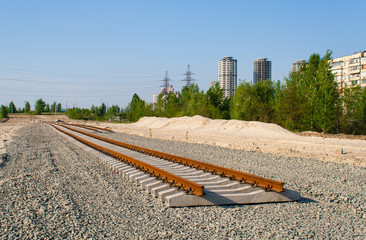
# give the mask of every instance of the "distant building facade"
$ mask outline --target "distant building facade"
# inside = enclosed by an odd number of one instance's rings
[[[237,85],[237,60],[232,58],[233,57],[223,57],[223,59],[219,60],[218,67],[218,80],[221,88],[224,89],[224,97],[227,98],[233,96]]]
[[[159,97],[161,94],[163,99],[167,97],[170,94],[174,94],[177,98],[179,94],[179,91],[175,91],[172,85],[170,85],[166,88],[165,87],[161,88],[161,90],[159,94],[153,94],[153,104],[156,105],[158,103]]]
[[[306,63],[306,60],[298,60],[292,64],[292,70],[293,72],[297,72],[300,71],[301,66]]]
[[[355,85],[359,85],[362,87],[366,87],[366,51],[355,53],[355,54],[337,58],[330,60],[331,68],[333,74],[336,82],[340,90],[345,87]]]
[[[168,77],[168,73],[167,70],[164,78],[162,81],[165,83],[160,87],[162,87],[160,93],[158,94],[153,94],[153,102],[154,106],[158,103],[159,97],[159,95],[162,95],[162,98],[166,98],[169,94],[173,94],[177,96],[178,98],[179,92],[180,91],[175,91],[173,87],[174,86],[170,84],[171,79]]]
[[[267,58],[258,58],[258,60],[253,62],[253,82],[254,84],[260,81],[271,80],[271,61],[268,61]]]

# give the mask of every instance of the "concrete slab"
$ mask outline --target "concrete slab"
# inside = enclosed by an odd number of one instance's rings
[[[238,181],[231,181],[231,182],[227,184],[217,185],[205,186],[205,189],[211,190],[220,189],[229,189],[236,188],[241,186],[241,183]]]
[[[145,186],[154,182],[160,182],[154,177],[149,177],[151,178],[144,179],[139,181],[139,185],[140,185],[142,189],[145,189]]]
[[[271,192],[266,192],[263,190],[258,190],[250,193],[236,194],[226,194],[222,195],[214,194],[207,194],[204,196],[200,197],[193,195],[188,195],[184,193],[179,193],[172,195],[166,196],[165,201],[166,205],[170,207],[196,206],[222,205],[241,204],[256,204],[260,203],[281,202],[295,201],[301,199],[300,193],[285,188],[285,192],[281,193]]]
[[[138,177],[146,175],[145,174],[145,173],[140,171],[139,173],[131,174],[129,177],[129,179],[132,181],[130,182],[134,182],[134,179]]]
[[[156,178],[149,176],[151,175],[145,174],[141,176],[139,176],[133,179],[134,183],[138,186],[139,186],[141,181],[144,180],[151,178],[151,179],[155,179]]]
[[[151,188],[151,193],[154,197],[158,197],[159,192],[169,189],[171,189],[171,188],[170,184],[166,183],[163,183],[165,184],[162,184],[158,186]]]
[[[218,180],[214,181],[216,180],[204,181],[205,180],[196,181],[196,183],[201,184],[205,186],[215,185],[226,184],[227,184],[231,181],[228,179],[219,179],[221,180]]]
[[[154,188],[158,187],[164,184],[164,183],[161,182],[163,181],[156,180],[156,181],[149,183],[144,186],[146,192],[151,193],[151,189]]]
[[[165,202],[165,198],[168,196],[181,192],[182,191],[180,191],[176,188],[172,187],[168,189],[163,191],[159,192],[158,197],[162,202]]]

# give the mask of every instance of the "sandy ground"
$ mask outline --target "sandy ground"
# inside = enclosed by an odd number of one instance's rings
[[[233,120],[213,120],[199,116],[189,117],[173,118],[169,119],[165,118],[147,117],[140,119],[137,123],[127,124],[98,123],[99,125],[109,127],[115,131],[154,138],[194,143],[207,144],[236,149],[251,151],[257,151],[285,156],[305,157],[334,162],[347,163],[353,165],[366,166],[366,140],[356,139],[347,139],[334,137],[310,136],[303,136],[291,132],[275,124],[271,124],[259,122],[252,122]]]
[[[62,120],[67,121],[68,119],[66,116],[62,115],[42,115],[38,116],[30,115],[24,115],[12,114],[14,115],[9,115],[9,119],[8,120],[4,122],[0,122],[0,154],[6,152],[5,148],[7,143],[11,141],[13,135],[14,136],[15,135],[17,130],[24,126],[37,122],[46,121],[55,121],[59,119]]]
[[[214,145],[228,148],[276,154],[284,156],[305,157],[332,162],[337,162],[366,167],[366,140],[341,138],[335,136],[329,137],[323,137],[316,134],[305,133],[310,136],[304,136],[290,132],[283,128],[275,124],[270,124],[259,122],[250,122],[234,120],[213,120],[199,116],[189,117],[173,118],[169,119],[165,118],[147,117],[140,119],[137,123],[127,124],[119,124],[100,122],[88,122],[88,124],[101,126],[110,128],[114,131],[142,136],[152,138],[194,143]],[[11,140],[11,136],[16,130],[25,125],[40,121],[54,121],[59,120],[68,121],[67,117],[60,115],[44,115],[40,116],[24,115],[11,115],[10,119],[4,123],[0,123],[0,154],[4,149],[4,143]]]

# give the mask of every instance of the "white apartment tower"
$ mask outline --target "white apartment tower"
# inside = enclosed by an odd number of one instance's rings
[[[224,97],[227,98],[233,96],[237,85],[237,60],[232,58],[233,57],[223,57],[223,59],[219,60],[218,69],[218,80],[221,88],[224,89]]]
[[[330,60],[331,68],[333,74],[336,82],[340,90],[345,87],[355,85],[359,85],[362,87],[366,87],[366,51],[355,53],[355,54],[337,58]]]

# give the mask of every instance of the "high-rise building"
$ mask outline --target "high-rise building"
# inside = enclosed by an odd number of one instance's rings
[[[253,82],[254,84],[258,82],[259,81],[271,80],[271,61],[267,61],[267,58],[258,58],[258,60],[256,61],[254,61],[253,68]]]
[[[233,96],[237,85],[237,60],[232,58],[233,57],[223,57],[223,59],[219,60],[218,67],[218,80],[221,88],[224,89],[224,97],[227,98]]]
[[[336,82],[340,90],[345,87],[353,85],[359,85],[362,87],[366,87],[366,51],[355,53],[355,54],[337,58],[330,60],[331,68],[333,74]]]
[[[306,63],[306,60],[298,60],[292,64],[292,71],[294,72],[298,72],[300,69],[302,65]]]

